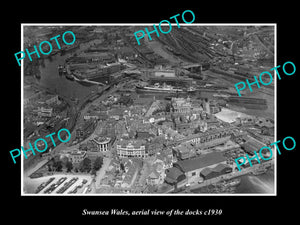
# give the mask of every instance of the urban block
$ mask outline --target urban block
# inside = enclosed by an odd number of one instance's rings
[[[57,134],[58,139],[63,143],[64,143],[68,142],[71,138],[71,134],[69,130],[65,128],[63,128],[59,130]],[[43,152],[47,150],[48,146],[46,139],[40,138],[34,142],[34,146],[37,151],[39,152]],[[16,163],[15,158],[20,156],[21,155],[21,151],[18,149],[14,149],[10,151],[10,154],[14,162],[15,165]],[[26,150],[25,151],[23,146],[21,146],[21,148],[26,159],[28,158],[26,152],[31,151],[34,156],[35,154],[33,147],[31,143],[29,143],[30,148]],[[62,139],[60,134],[63,130],[64,131],[67,133],[68,133],[68,139],[64,140]],[[50,138],[55,148],[56,144],[52,136],[56,133],[54,132],[44,137],[50,137]],[[42,144],[38,144],[38,142],[43,142],[45,146],[42,150],[37,147],[41,145]],[[17,152],[16,156],[15,154],[14,156],[13,152]]]
[[[273,155],[272,149],[266,145],[259,150],[259,157],[256,151],[254,151],[254,155],[251,159],[247,153],[246,156],[247,157],[240,157],[235,159],[236,164],[239,171],[241,171],[241,167],[240,166],[245,164],[248,159],[248,161],[251,168],[252,166],[252,165],[251,161],[255,159],[256,159],[259,164],[261,163],[260,159],[267,161],[271,159]],[[283,139],[282,144],[283,145],[285,149],[289,151],[294,149],[296,146],[296,142],[294,138],[290,136],[288,136]],[[278,152],[279,155],[281,155],[281,152],[278,146],[280,140],[270,144],[270,146],[276,146],[276,148]],[[285,143],[287,139],[291,139],[293,143],[293,146],[289,148],[287,147]],[[266,159],[264,155],[262,155],[262,151],[265,149],[266,149],[270,152],[270,156],[267,158]],[[241,160],[242,162],[239,161]]]
[[[182,14],[181,16],[184,23],[189,24],[193,23],[195,19],[195,14],[190,10],[185,10]],[[166,34],[167,34],[172,30],[172,26],[170,22],[167,20],[162,20],[159,24],[158,26],[161,33]],[[140,41],[139,40],[145,37],[145,32],[142,30],[140,30],[136,32],[135,31],[134,35],[137,41],[138,45],[140,45]],[[152,39],[150,34],[154,33],[155,32],[158,38],[160,36],[157,27],[154,25],[153,24],[154,30],[150,31],[146,28],[145,29],[148,36],[151,41]],[[190,21],[186,21],[185,16],[185,15],[188,11],[193,17],[194,18]],[[181,15],[179,14],[173,15],[175,16],[170,17],[170,19],[174,19],[176,23],[178,28],[180,28],[180,26],[178,22],[177,17]],[[168,30],[164,30],[161,28],[161,24],[164,23],[168,23],[169,27]],[[141,35],[136,35],[139,33],[141,33]]]
[[[272,74],[268,71],[264,71],[259,75],[259,79],[261,84],[267,86],[271,84],[273,80],[273,78]],[[283,64],[282,69],[285,74],[289,76],[294,74],[296,71],[296,67],[294,63],[289,61],[288,61]],[[245,82],[240,82],[235,84],[235,87],[239,96],[241,96],[240,91],[245,89],[246,87],[246,86]],[[256,84],[259,89],[260,87],[260,85],[258,80],[256,76],[254,76],[254,82],[251,83],[250,84],[248,79],[246,79],[246,82],[249,88],[250,92],[252,92],[253,91],[251,87],[251,86]],[[280,66],[279,64],[278,66],[271,68],[270,71],[271,71],[275,70],[279,80],[281,80],[281,77],[279,73],[278,69]],[[293,68],[293,71],[291,72],[287,72],[286,70],[286,66],[287,64],[291,64]],[[270,77],[267,79],[270,79],[269,82],[265,83],[262,79],[262,77]],[[290,71],[290,68],[289,69]],[[242,86],[239,86],[240,85]]]
[[[26,53],[30,61],[32,61],[31,55],[36,54],[39,59],[40,57],[40,55],[36,46],[37,45],[33,45],[34,51],[30,52],[29,51],[27,48],[25,54],[24,50],[14,54],[19,66],[21,66],[20,61],[26,57]],[[67,45],[73,45],[76,39],[75,34],[71,31],[67,31],[63,33],[62,38],[63,42]],[[39,48],[40,52],[44,55],[48,55],[52,52],[53,48],[51,43],[48,41],[44,41],[39,44]],[[58,41],[58,38],[61,36],[59,35],[56,36],[49,39],[51,40],[55,40],[56,44],[58,49],[61,49],[61,47]],[[71,34],[73,38],[73,41],[71,42],[67,42],[65,39],[66,34]],[[49,50],[48,52],[44,52],[42,48],[44,44],[49,46]],[[19,59],[18,55],[22,55],[21,56]]]

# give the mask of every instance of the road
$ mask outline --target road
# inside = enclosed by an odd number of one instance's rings
[[[97,170],[96,180],[96,184],[95,182],[96,189],[99,189],[100,187],[100,183],[105,174],[107,169],[110,164],[111,160],[111,158],[104,157],[103,160],[103,164],[100,170],[98,172]]]

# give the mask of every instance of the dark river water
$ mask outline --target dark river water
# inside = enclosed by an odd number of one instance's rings
[[[91,92],[97,90],[97,86],[95,85],[89,86],[85,86],[80,84],[75,81],[73,81],[66,79],[65,75],[59,75],[57,67],[64,64],[64,60],[69,56],[68,54],[61,56],[58,54],[54,56],[53,56],[51,61],[47,59],[45,61],[45,67],[40,66],[41,73],[41,77],[38,81],[38,84],[42,87],[49,89],[56,92],[59,95],[71,98],[76,98],[80,99],[85,97],[86,96]]]
[[[274,176],[273,172],[269,171],[264,174],[258,175],[259,176],[246,175],[241,177],[241,182],[237,187],[235,191],[235,193],[259,193],[257,194],[264,193],[274,193]]]

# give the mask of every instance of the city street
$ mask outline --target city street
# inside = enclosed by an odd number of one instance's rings
[[[96,189],[99,189],[100,188],[100,184],[101,180],[104,176],[109,165],[111,161],[111,158],[104,157],[103,160],[103,164],[100,170],[98,172],[97,170],[96,181]]]

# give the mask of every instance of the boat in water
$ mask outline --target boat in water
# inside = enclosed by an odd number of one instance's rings
[[[156,83],[152,86],[146,86],[142,87],[140,86],[136,86],[137,93],[138,92],[143,92],[160,93],[174,93],[183,92],[183,90],[178,88],[174,88],[173,86],[165,84],[165,83],[162,85],[158,84],[160,83]]]
[[[232,186],[230,187],[236,186],[241,183],[241,179],[240,178],[236,178],[234,179],[233,179],[227,182],[226,185],[227,186]]]

